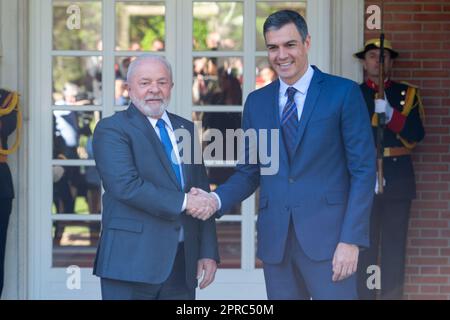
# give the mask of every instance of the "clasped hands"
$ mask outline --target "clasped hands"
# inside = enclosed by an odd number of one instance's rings
[[[203,190],[198,188],[191,188],[191,189],[187,196],[187,201],[186,210],[187,214],[193,217],[204,221],[211,217],[219,208],[219,204],[217,199],[214,195]]]

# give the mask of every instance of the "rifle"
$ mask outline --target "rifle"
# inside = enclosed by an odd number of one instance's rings
[[[383,181],[384,183],[383,162],[384,149],[383,145],[384,133],[384,129],[386,122],[386,117],[385,113],[378,113],[377,139],[377,146],[376,144],[377,152],[377,170],[378,194],[382,194],[384,191]],[[380,41],[379,64],[379,79],[378,92],[376,95],[376,99],[384,99],[384,35],[383,31],[380,35]]]

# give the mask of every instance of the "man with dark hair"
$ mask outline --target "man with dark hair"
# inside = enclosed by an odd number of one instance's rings
[[[360,59],[366,72],[367,79],[360,87],[366,101],[368,111],[372,121],[374,139],[377,140],[377,118],[379,113],[385,113],[387,122],[383,132],[383,148],[384,152],[383,165],[385,186],[383,194],[375,195],[371,218],[370,249],[362,252],[358,270],[358,291],[361,299],[374,299],[379,290],[369,288],[367,281],[371,272],[367,273],[369,266],[378,264],[378,255],[381,254],[381,286],[380,299],[402,299],[403,291],[406,242],[411,201],[416,197],[415,180],[411,154],[417,142],[421,141],[425,134],[421,119],[423,115],[423,109],[417,87],[408,84],[391,81],[390,74],[394,60],[398,55],[388,40],[384,41],[385,54],[384,73],[384,89],[386,99],[376,99],[374,95],[378,92],[380,43],[379,39],[369,39],[363,49],[353,55]]]
[[[311,42],[306,23],[302,16],[295,11],[283,10],[269,16],[264,25],[264,34],[269,60],[279,78],[268,85],[251,93],[246,100],[243,116],[243,130],[268,130],[267,139],[258,143],[270,145],[272,129],[280,129],[279,141],[279,171],[271,175],[262,174],[266,164],[259,161],[255,164],[240,162],[237,166],[235,174],[210,197],[216,197],[216,206],[220,208],[219,216],[235,204],[245,199],[260,186],[259,211],[257,224],[258,256],[263,262],[268,299],[357,299],[355,274],[360,247],[369,247],[369,217],[375,182],[375,150],[371,134],[370,123],[363,98],[357,84],[351,81],[324,73],[307,61]],[[245,159],[249,159],[250,153],[259,150],[246,147]],[[201,211],[197,217],[207,218]]]

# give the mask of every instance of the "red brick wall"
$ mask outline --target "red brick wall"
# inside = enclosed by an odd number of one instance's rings
[[[426,114],[425,126],[426,138],[415,150],[414,159],[418,192],[418,199],[414,201],[411,215],[408,242],[405,287],[405,299],[450,299],[450,154],[449,150],[450,138],[450,1],[414,0],[416,1],[384,1],[384,26],[386,38],[392,40],[394,48],[399,51],[400,55],[395,62],[393,80],[404,80],[420,86]],[[365,30],[365,40],[379,36],[379,32]],[[381,1],[372,1],[366,0],[365,5],[377,4],[381,6]]]

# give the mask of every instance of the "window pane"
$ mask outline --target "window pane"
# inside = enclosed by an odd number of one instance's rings
[[[242,50],[243,46],[243,2],[193,2],[193,50],[201,51],[212,50],[223,50],[227,51],[234,50]]]
[[[276,79],[277,79],[277,75],[276,73],[270,65],[268,61],[267,57],[257,57],[255,62],[256,68],[256,78],[255,89],[258,89],[265,86],[269,84]]]
[[[53,1],[53,50],[102,50],[102,43],[101,39],[102,31],[102,5],[100,1],[81,2],[59,1]]]
[[[213,191],[220,185],[226,182],[226,181],[234,172],[234,168],[226,167],[221,168],[219,167],[207,167],[207,173],[210,184],[211,191]],[[224,213],[226,215],[238,215],[242,214],[241,202]]]
[[[53,58],[53,92],[52,96],[54,105],[100,105],[102,102],[101,98],[102,94],[102,58],[97,56],[87,57],[64,57],[61,56]]]
[[[52,169],[53,179],[53,193],[52,214],[57,215],[58,213],[71,214],[100,214],[101,210],[101,184],[100,177],[95,166],[69,166],[53,165]]]
[[[130,99],[126,85],[126,80],[121,78],[116,78],[115,81],[115,105],[118,106],[126,106],[130,103]]]
[[[100,111],[82,111],[60,110],[55,110],[53,113],[53,159],[57,159],[61,160],[68,159],[93,159],[92,144],[92,135],[96,125],[100,119],[101,115]]]
[[[114,66],[115,80],[115,89],[114,93],[115,95],[114,102],[115,100],[115,105],[120,106],[125,106],[129,104],[130,100],[128,92],[125,84],[127,77],[128,68],[130,64],[136,57],[134,55],[129,57],[116,57]]]
[[[100,221],[54,221],[52,228],[53,250],[53,267],[67,267],[71,265],[76,265],[80,267],[89,268],[93,267],[94,260],[100,232]]]
[[[164,2],[116,2],[116,50],[147,51],[165,51],[165,7]]]
[[[212,58],[204,57],[197,57],[193,59],[193,77],[192,92],[194,105],[242,105],[243,64],[242,58],[238,57],[216,57]]]
[[[279,10],[286,9],[290,9],[299,12],[306,20],[306,1],[286,2],[272,2],[257,2],[256,9],[256,51],[263,51],[266,49],[263,34],[263,25],[267,17],[271,14]]]
[[[220,268],[241,268],[241,222],[221,222],[217,221],[217,232],[219,248],[219,254],[221,259]]]
[[[201,122],[202,134],[201,139],[202,143],[204,160],[207,161],[233,161],[238,159],[238,143],[240,140],[236,137],[232,137],[229,132],[227,135],[227,129],[233,129],[233,130],[241,128],[241,113],[237,112],[193,112],[193,120]]]

